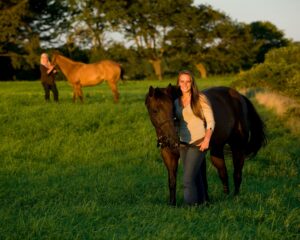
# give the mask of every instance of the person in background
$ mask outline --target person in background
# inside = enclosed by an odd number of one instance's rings
[[[210,140],[214,129],[215,123],[213,113],[209,102],[205,95],[199,92],[192,73],[188,71],[181,71],[178,76],[177,83],[182,93],[180,97],[174,101],[175,111],[179,126],[180,148],[180,157],[183,163],[183,175],[184,197],[185,203],[189,205],[197,205],[205,203],[209,201],[208,194],[206,172],[206,163],[205,159],[206,151],[209,147]]]
[[[51,65],[50,61],[49,60],[48,54],[44,53],[41,54],[40,63],[41,80],[45,93],[45,100],[48,101],[50,100],[50,91],[53,91],[54,101],[58,102],[58,91],[55,82],[55,76],[54,76],[56,72],[55,66]]]

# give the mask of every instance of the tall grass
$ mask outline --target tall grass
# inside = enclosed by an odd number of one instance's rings
[[[292,134],[283,127],[279,119],[266,109],[258,108],[268,127],[269,144],[254,158],[245,162],[241,192],[237,197],[223,195],[221,184],[214,167],[208,162],[208,178],[211,203],[210,207],[185,207],[183,203],[182,188],[182,168],[178,174],[178,206],[174,208],[167,205],[168,194],[167,181],[167,174],[156,145],[156,135],[148,117],[144,103],[144,99],[149,86],[166,86],[171,81],[145,81],[141,82],[130,81],[119,85],[121,97],[119,104],[114,104],[109,88],[106,84],[84,89],[85,104],[71,103],[71,88],[64,82],[59,82],[60,103],[44,103],[41,84],[37,82],[4,82],[0,84],[0,239],[294,239],[299,238],[300,219],[299,198],[299,158],[300,154],[299,137]],[[200,89],[213,85],[229,85],[231,80],[216,78],[198,81]],[[232,161],[228,156],[227,165],[231,177],[232,173]]]

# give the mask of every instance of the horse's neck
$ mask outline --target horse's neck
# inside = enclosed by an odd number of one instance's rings
[[[74,61],[63,56],[60,55],[58,56],[56,61],[59,66],[61,70],[65,75],[69,73],[74,67],[74,66],[79,63],[77,63]]]

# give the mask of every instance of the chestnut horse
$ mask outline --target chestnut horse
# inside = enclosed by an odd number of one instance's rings
[[[215,128],[210,143],[210,154],[213,165],[217,168],[219,176],[223,184],[223,190],[227,195],[229,192],[229,187],[227,171],[224,158],[224,149],[225,143],[229,145],[231,149],[234,169],[233,175],[235,188],[235,194],[239,193],[242,177],[242,170],[244,163],[245,157],[255,156],[259,149],[266,144],[265,126],[249,99],[242,95],[232,88],[224,87],[213,87],[201,92],[210,100],[215,120]],[[174,119],[174,101],[181,93],[178,87],[170,85],[166,88],[156,88],[150,87],[146,97],[145,103],[152,123],[155,128],[157,137],[157,142],[161,149],[161,154],[168,171],[169,189],[170,197],[168,202],[172,205],[176,205],[176,179],[179,156],[179,149],[180,143],[176,129]]]
[[[52,64],[58,65],[61,70],[73,88],[73,100],[75,103],[77,96],[83,103],[83,96],[82,87],[89,86],[95,86],[106,80],[111,89],[114,97],[114,101],[118,103],[119,95],[117,87],[117,83],[122,76],[122,69],[119,63],[109,60],[104,60],[96,63],[86,64],[79,62],[74,61],[68,58],[57,53],[54,53],[52,59]]]

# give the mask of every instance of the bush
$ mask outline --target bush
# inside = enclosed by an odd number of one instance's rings
[[[300,45],[292,45],[290,46],[271,50],[266,56],[265,62],[261,64],[256,65],[251,69],[249,71],[240,73],[237,81],[232,84],[236,87],[265,87],[293,96],[300,97]]]

